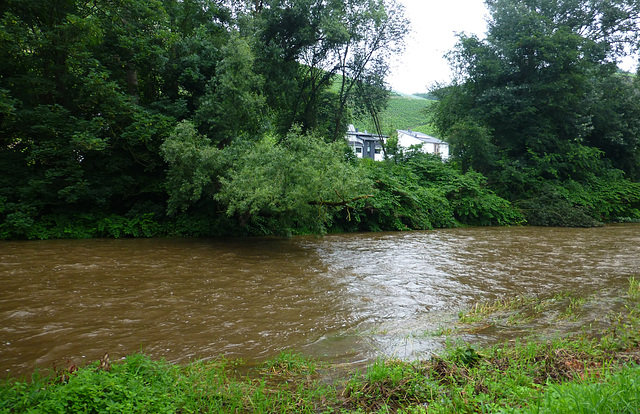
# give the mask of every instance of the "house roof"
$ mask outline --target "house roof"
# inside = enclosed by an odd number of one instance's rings
[[[354,138],[362,140],[372,140],[379,141],[388,137],[382,136],[375,134],[369,133],[365,130],[364,132],[358,131],[351,123],[348,127],[347,135],[351,141]]]
[[[426,134],[414,131],[408,130],[397,130],[398,134],[402,133],[403,134],[417,139],[425,143],[445,144],[447,143],[437,138],[430,136]]]

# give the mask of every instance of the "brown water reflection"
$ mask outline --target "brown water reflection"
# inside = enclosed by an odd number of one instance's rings
[[[419,358],[441,345],[441,338],[420,337],[415,333],[452,323],[457,310],[477,301],[521,293],[547,295],[566,290],[582,294],[625,285],[629,276],[640,275],[640,224],[588,229],[512,228],[481,228],[451,229],[426,232],[331,235],[324,238],[217,240],[85,240],[29,242],[0,242],[0,373],[15,376],[71,358],[77,363],[96,360],[107,350],[114,359],[138,351],[180,362],[198,358],[212,358],[219,355],[257,361],[291,348],[316,356],[339,361],[363,360],[381,354]]]

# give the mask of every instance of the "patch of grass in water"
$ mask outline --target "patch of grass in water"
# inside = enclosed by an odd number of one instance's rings
[[[459,314],[459,320],[463,323],[472,323],[482,321],[486,319],[486,317],[500,311],[511,310],[524,307],[537,302],[537,298],[530,296],[516,296],[511,298],[507,297],[502,297],[490,302],[479,302],[472,306],[470,310],[466,311],[461,311]]]
[[[587,301],[587,299],[583,297],[569,297],[569,303],[565,308],[563,312],[561,312],[557,319],[559,320],[568,319],[573,320],[577,320],[578,316],[577,314]]]
[[[416,332],[411,333],[410,337],[418,339],[441,337],[445,337],[454,333],[454,329],[451,327],[439,326],[435,329],[431,330],[427,330]]]
[[[518,325],[529,322],[538,317],[549,308],[550,304],[557,298],[547,299],[543,299],[537,296],[519,295],[512,298],[508,298],[504,297],[491,302],[477,303],[472,306],[470,310],[459,312],[459,321],[464,324],[470,324],[482,322],[487,323],[492,318],[508,325]],[[494,320],[491,325],[495,323]]]
[[[636,301],[640,300],[640,280],[636,280],[635,276],[636,275],[632,276],[628,279],[629,283],[628,291],[628,295],[631,300]]]
[[[537,296],[517,296],[513,298],[501,298],[492,302],[478,302],[468,310],[459,312],[459,322],[463,324],[475,324],[480,323],[492,325],[500,324],[510,326],[516,326],[533,322],[537,319],[551,318],[556,321],[568,320],[575,321],[579,320],[582,308],[593,299],[577,296],[570,292],[561,292],[548,298]]]

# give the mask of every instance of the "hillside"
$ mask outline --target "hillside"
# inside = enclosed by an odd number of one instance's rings
[[[429,119],[426,110],[434,101],[420,96],[393,93],[389,101],[388,107],[381,115],[382,132],[385,134],[390,134],[397,129],[410,129],[432,135],[434,135],[434,131],[429,124]],[[354,125],[361,130],[375,131],[375,129],[372,121],[368,118],[359,118],[354,120]]]

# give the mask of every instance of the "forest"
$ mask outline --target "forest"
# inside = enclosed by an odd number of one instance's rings
[[[594,226],[609,222],[640,220],[640,81],[637,74],[621,72],[616,63],[640,47],[640,3],[636,0],[486,0],[490,13],[486,38],[459,34],[457,46],[448,55],[455,80],[428,92],[434,102],[423,115],[431,131],[450,144],[452,157],[445,162],[416,148],[405,149],[394,146],[393,131],[380,120],[392,94],[385,81],[393,57],[400,53],[410,27],[401,5],[395,0],[7,0],[0,3],[0,239],[181,236],[191,237],[320,234],[335,232],[426,229],[470,225]],[[384,162],[357,159],[344,140],[347,124],[363,118],[390,137]]]

